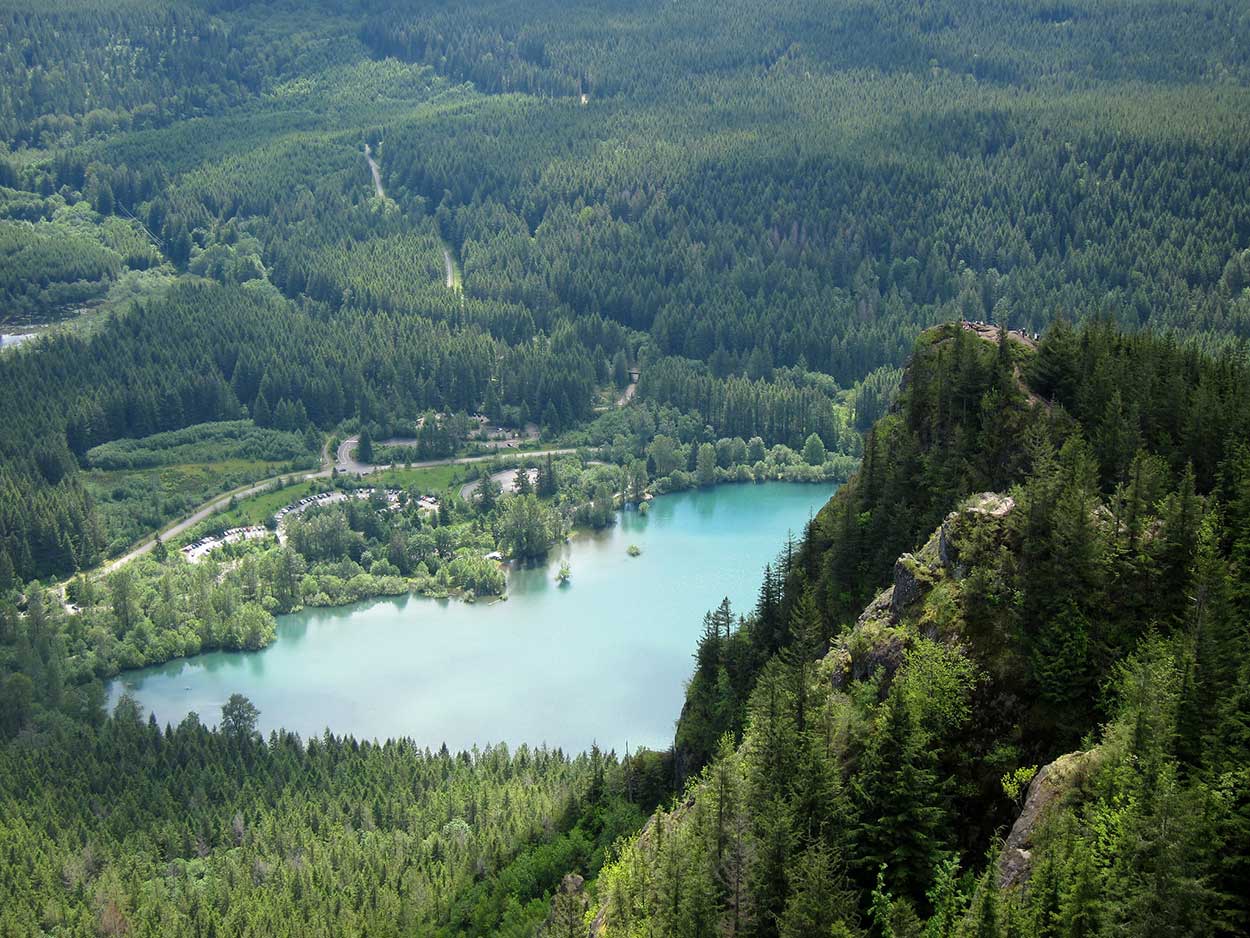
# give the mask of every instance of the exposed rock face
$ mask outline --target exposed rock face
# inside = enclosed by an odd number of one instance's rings
[[[842,689],[882,668],[885,674],[884,688],[902,661],[907,648],[917,633],[934,640],[944,639],[932,623],[926,627],[923,621],[924,602],[929,593],[946,578],[961,579],[966,573],[959,561],[959,544],[971,527],[993,519],[1001,519],[1014,509],[1014,501],[1010,497],[990,492],[971,496],[960,509],[950,513],[925,544],[916,552],[902,555],[895,564],[892,584],[874,598],[859,616],[854,627],[837,641],[825,660],[833,687]]]
[[[954,568],[957,562],[957,550],[954,544],[950,517],[940,525],[938,536],[938,553],[939,559],[943,566],[948,569]]]
[[[608,907],[606,899],[600,906],[589,928],[588,933],[589,938],[598,938],[603,935],[606,928],[606,920]]]
[[[865,680],[878,670],[883,670],[888,680],[902,663],[910,639],[904,629],[889,624],[888,616],[884,621],[876,620],[857,627],[833,648],[825,660],[830,670],[830,681],[836,689],[844,689],[853,682]]]
[[[657,823],[667,824],[669,828],[678,827],[685,822],[686,816],[694,807],[695,801],[692,793],[682,802],[674,807],[666,820],[661,820],[655,812],[648,819],[638,837],[638,844],[645,847],[654,836]],[[606,895],[601,898],[599,906],[588,930],[588,938],[600,938],[606,930],[608,917],[611,913],[611,897]],[[567,884],[569,877],[566,875],[564,883]],[[577,877],[580,889],[581,878]]]
[[[993,518],[1003,518],[1014,509],[1015,503],[1013,497],[992,492],[987,492],[976,496],[963,510],[968,513],[978,514]]]
[[[891,586],[879,594],[862,612],[852,630],[835,643],[825,659],[833,686],[842,690],[852,682],[866,678],[878,667],[885,667],[890,674],[900,664],[904,645],[904,636],[895,626],[897,619],[894,608],[895,587]]]
[[[915,559],[908,553],[897,559],[894,569],[894,582],[891,601],[891,609],[896,617],[921,598],[925,590],[925,585],[917,574]]]
[[[1040,769],[1029,785],[1023,807],[1005,842],[998,864],[998,885],[1001,890],[1026,883],[1031,872],[1033,837],[1043,817],[1049,810],[1077,787],[1095,764],[1097,750],[1066,754]]]
[[[871,622],[893,622],[893,597],[894,587],[892,586],[881,593],[866,607],[857,620],[856,629],[861,628]]]
[[[566,935],[580,932],[582,920],[589,901],[584,889],[584,879],[575,872],[564,875],[560,886],[552,900],[552,907],[545,927],[539,930],[539,934]]]

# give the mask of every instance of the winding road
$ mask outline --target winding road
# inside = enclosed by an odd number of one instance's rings
[[[445,284],[448,290],[459,291],[461,287],[460,279],[450,247],[444,242],[442,247],[445,275]],[[385,202],[387,198],[382,182],[379,166],[374,158],[370,145],[365,142],[364,147],[364,154],[370,169],[376,195]]]
[[[107,575],[125,564],[153,550],[158,539],[168,541],[182,534],[195,525],[226,507],[232,499],[244,499],[260,493],[281,479],[294,479],[298,482],[331,476],[334,467],[329,466],[328,446],[322,452],[322,468],[316,471],[275,476],[230,491],[214,498],[203,504],[191,514],[157,532],[135,546],[125,554],[106,563],[98,569],[101,574]]]
[[[195,525],[228,506],[231,500],[244,499],[261,493],[280,480],[292,480],[296,483],[330,477],[334,471],[361,476],[391,467],[358,462],[351,454],[358,443],[359,437],[351,437],[339,443],[332,465],[327,450],[323,448],[321,469],[311,472],[282,474],[231,490],[206,502],[190,514],[142,540],[123,555],[101,565],[96,571],[99,575],[107,575],[127,563],[152,551],[158,539],[166,541],[176,538]],[[464,465],[496,459],[497,453],[483,455],[437,459],[404,464],[408,468],[427,468],[443,465]],[[369,144],[364,143],[364,152],[377,196],[384,201],[387,197],[382,182],[380,170]],[[460,290],[460,285],[450,248],[444,243],[443,251],[446,285],[449,289]],[[576,447],[525,451],[524,455],[531,457],[577,453]],[[627,404],[636,389],[636,381],[630,384],[616,402],[619,407]]]
[[[487,461],[498,458],[502,454],[513,453],[530,457],[553,455],[566,455],[578,452],[576,448],[553,448],[537,450],[513,450],[501,447],[498,452],[475,456],[451,457],[407,463],[403,463],[403,468],[419,469],[447,465],[463,465]],[[335,467],[340,473],[363,475],[392,468],[391,464],[372,464],[362,463],[352,457],[351,452],[359,442],[359,437],[352,437],[340,442],[336,455]]]
[[[202,505],[186,517],[168,526],[136,545],[125,554],[106,563],[97,569],[99,574],[106,575],[133,560],[152,551],[158,537],[167,542],[181,535],[195,525],[227,507],[232,499],[244,499],[261,493],[280,480],[287,479],[296,483],[330,477],[335,469],[340,473],[360,476],[390,468],[390,466],[361,463],[352,456],[352,451],[358,443],[359,437],[351,437],[342,441],[337,448],[333,465],[329,465],[329,454],[324,450],[322,469],[301,473],[288,473],[268,478],[217,496]],[[443,465],[461,465],[487,461],[497,458],[498,453],[482,455],[446,458],[406,463],[405,468],[428,468]],[[577,453],[577,448],[551,448],[539,450],[524,451],[524,455],[531,457]]]

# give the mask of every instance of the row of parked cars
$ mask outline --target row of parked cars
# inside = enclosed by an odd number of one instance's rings
[[[275,521],[280,524],[288,514],[298,513],[314,505],[332,503],[344,500],[350,496],[342,492],[325,492],[303,497],[296,502],[281,509],[274,516]],[[397,489],[386,489],[385,493],[389,508],[393,509],[398,507],[401,490]],[[375,488],[362,488],[354,490],[351,494],[358,498],[368,498],[374,494]]]
[[[181,548],[182,552],[192,563],[220,546],[242,540],[264,537],[270,533],[266,527],[258,525],[228,529],[220,536],[205,536]],[[273,519],[279,528],[288,515],[300,512],[315,505],[323,505],[345,500],[350,494],[341,492],[326,492],[306,496],[276,512]],[[385,493],[390,511],[399,508],[400,489],[386,489]],[[429,495],[420,497],[418,504],[421,509],[438,510],[438,500]],[[355,489],[351,494],[358,498],[367,498],[373,495],[374,488]]]
[[[199,539],[185,546],[181,550],[188,560],[194,562],[213,550],[225,544],[251,539],[265,537],[269,532],[263,525],[230,528],[218,536],[207,536]]]

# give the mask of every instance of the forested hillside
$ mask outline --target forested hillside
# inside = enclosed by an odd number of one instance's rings
[[[1075,332],[1062,321],[1040,343],[952,324],[922,336],[897,408],[870,432],[863,465],[766,579],[754,615],[742,622],[710,616],[677,737],[677,758],[692,778],[686,796],[626,848],[600,880],[597,934],[697,935],[713,930],[758,935],[1241,935],[1250,920],[1244,886],[1250,804],[1246,690],[1250,677],[1247,589],[1250,476],[1244,359],[1208,358],[1158,337],[1126,337],[1102,322]]]
[[[21,426],[4,439],[3,488],[16,516],[0,522],[4,554],[24,579],[89,566],[114,536],[78,480],[72,455],[148,424],[160,431],[271,408],[310,385],[304,412],[318,431],[379,420],[379,410],[446,406],[563,431],[591,415],[595,386],[608,385],[618,357],[647,374],[640,394],[698,412],[717,432],[797,445],[814,429],[835,449],[825,396],[902,361],[920,327],[949,318],[997,320],[1032,333],[1060,312],[1195,334],[1212,349],[1247,338],[1250,278],[1247,173],[1246,12],[1233,2],[1151,4],[1147,29],[1140,4],[782,4],[765,18],[751,5],[398,4],[75,2],[5,2],[3,12],[5,94],[0,100],[0,248],[6,258],[0,317],[34,323],[98,310],[119,319],[139,298],[155,331],[93,321],[90,357],[163,360],[155,347],[187,316],[270,303],[287,336],[312,330],[332,357],[289,352],[277,331],[248,337],[249,357],[218,351],[186,372],[138,378],[100,402],[31,384],[31,374],[64,364],[0,362]],[[496,366],[411,368],[391,354],[356,375],[332,362],[359,317],[381,313],[424,335],[446,360],[478,362],[460,349],[494,345]],[[188,406],[187,384],[229,385],[236,399]],[[773,402],[759,418],[734,402],[759,395]],[[64,347],[38,342],[30,358],[63,359]],[[178,280],[200,280],[200,293],[168,292]],[[798,439],[791,434],[795,406],[808,412]],[[380,169],[376,186],[364,155],[368,143]],[[95,406],[126,409],[95,421]]]
[[[407,743],[255,736],[248,702],[232,699],[215,733],[193,720],[162,732],[127,700],[107,719],[90,669],[103,648],[157,650],[192,633],[164,630],[184,591],[192,600],[186,612],[222,642],[266,615],[247,590],[280,593],[285,551],[222,568],[139,567],[128,601],[96,604],[77,588],[88,612],[69,618],[35,594],[0,618],[8,674],[3,681],[4,925],[19,935],[35,927],[66,933],[334,933],[768,935],[1244,934],[1250,737],[1247,732],[1250,463],[1245,359],[1209,356],[1170,340],[1060,321],[1036,345],[1026,335],[957,323],[924,333],[906,372],[898,405],[869,432],[862,468],[766,572],[755,610],[736,621],[726,603],[707,617],[672,754],[579,757],[529,750],[430,755]],[[137,624],[118,646],[109,625],[129,601]],[[328,535],[322,515],[292,543]],[[218,627],[202,616],[235,609]]]
[[[1250,29],[1243,0],[589,0],[0,0],[0,882],[0,935],[101,935],[920,936],[1234,936],[1250,928]],[[103,682],[123,670],[213,649],[259,649],[274,639],[276,615],[396,593],[498,597],[506,581],[498,558],[529,562],[575,526],[594,531],[656,494],[732,481],[843,479],[856,474],[763,573],[756,607],[739,619],[726,601],[707,615],[671,751],[575,754],[525,746],[437,752],[411,741],[260,735],[247,699],[162,729],[127,698],[107,715]],[[154,534],[176,521],[183,540],[254,530],[197,566]],[[108,568],[145,537],[151,556]],[[386,462],[390,474],[364,483],[353,472]]]
[[[351,934],[532,935],[550,914],[544,894],[555,889],[569,868],[595,869],[614,838],[635,828],[659,794],[657,760],[645,754],[622,765],[597,753],[573,757],[544,749],[494,747],[456,754],[419,748],[407,741],[377,744],[328,736],[303,742],[287,733],[264,741],[254,731],[254,708],[242,697],[228,703],[219,732],[210,732],[194,717],[171,729],[144,722],[130,700],[100,726],[59,727],[33,745],[7,746],[0,758],[0,796],[3,800],[0,928],[7,934],[122,935],[206,934],[320,936]]]

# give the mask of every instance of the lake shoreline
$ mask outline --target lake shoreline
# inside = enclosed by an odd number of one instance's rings
[[[296,615],[313,610],[347,610],[362,604],[375,603],[406,596],[439,601],[453,601],[475,606],[491,606],[509,601],[508,591],[498,594],[479,595],[463,588],[454,588],[444,591],[423,589],[417,579],[408,577],[406,590],[380,591],[341,602],[322,604],[304,603],[276,616],[278,623],[286,616]],[[506,577],[517,570],[547,564],[547,559],[556,551],[581,539],[598,536],[616,527],[623,515],[631,512],[646,516],[637,503],[628,503],[615,511],[613,524],[598,529],[584,525],[574,525],[564,540],[553,543],[544,557],[527,560],[505,558],[499,562]],[[709,492],[728,487],[782,485],[818,486],[832,484],[822,480],[723,480],[712,484],[658,494],[643,504],[652,504],[661,499],[699,492]],[[132,674],[179,661],[190,661],[202,655],[220,652],[246,654],[272,647],[279,637],[275,634],[274,638],[266,640],[255,649],[207,649],[188,655],[175,655],[162,661],[150,662],[135,668],[123,668],[106,679],[110,684]],[[835,486],[843,483],[833,482]]]
[[[335,607],[310,607],[278,617],[275,641],[255,652],[212,651],[120,673],[108,685],[110,705],[129,692],[164,724],[194,711],[210,723],[228,692],[242,692],[260,706],[265,731],[279,727],[306,735],[324,731],[375,739],[408,737],[421,745],[501,739],[511,744],[549,742],[581,749],[620,731],[620,744],[667,746],[703,612],[728,594],[743,613],[753,605],[759,574],[783,547],[786,530],[798,532],[837,488],[772,482],[750,487],[718,485],[653,500],[650,512],[618,510],[614,526],[584,531],[554,546],[542,562],[509,566],[507,599],[471,602],[413,594],[366,597]],[[504,685],[529,680],[534,685],[515,699],[489,707],[490,719],[482,718],[483,696],[499,695]],[[640,727],[603,720],[581,735],[576,729],[604,708],[634,716]],[[562,588],[552,575],[561,563],[572,561],[572,580]],[[729,554],[720,546],[728,535],[739,541]],[[628,556],[627,545],[641,543],[640,557]]]

